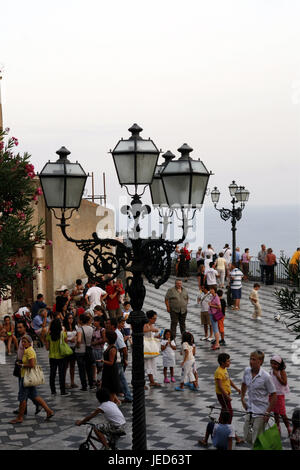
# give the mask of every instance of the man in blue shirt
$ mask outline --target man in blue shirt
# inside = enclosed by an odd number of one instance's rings
[[[47,307],[47,306],[44,302],[44,298],[43,294],[38,294],[37,299],[33,304],[32,307],[32,313],[31,315],[32,319],[38,314],[39,310]]]

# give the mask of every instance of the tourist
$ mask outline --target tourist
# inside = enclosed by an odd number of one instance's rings
[[[249,276],[249,265],[251,258],[250,254],[249,253],[249,248],[246,248],[245,251],[242,256],[241,260],[242,266],[242,270],[244,275],[243,280],[247,281]]]
[[[160,331],[155,327],[155,325],[157,318],[157,314],[155,311],[151,310],[146,312],[147,320],[148,318],[148,323],[145,324],[143,329],[145,338],[161,338],[157,333]],[[150,358],[144,358],[145,370],[145,374],[148,375],[150,387],[161,387],[161,385],[157,382],[155,380],[157,376],[157,357]]]
[[[67,344],[67,335],[65,331],[63,331],[61,319],[55,318],[51,323],[49,328],[49,332],[46,337],[45,340],[46,349],[49,351],[50,375],[50,387],[52,395],[56,395],[56,388],[55,383],[57,368],[59,373],[59,381],[61,396],[66,396],[70,394],[66,390],[65,382],[66,368],[66,361],[65,357],[61,355],[60,350],[60,343],[63,339]]]
[[[91,346],[92,339],[93,333],[93,328],[88,325],[90,318],[87,314],[81,314],[79,318],[79,323],[77,335],[77,339],[75,353],[81,384],[81,391],[87,391],[87,378],[91,390],[95,388],[95,385],[93,381],[93,365],[95,362]]]
[[[217,295],[219,296],[221,304],[221,309],[223,317],[218,320],[218,329],[221,336],[221,338],[219,342],[220,344],[220,346],[226,346],[225,337],[224,323],[226,311],[226,302],[224,298],[223,297],[223,290],[219,289],[218,291],[217,289]]]
[[[235,435],[233,427],[230,423],[231,419],[230,413],[226,411],[222,411],[220,417],[223,422],[215,423],[214,421],[210,421],[207,426],[205,435],[204,439],[199,440],[198,444],[204,447],[208,447],[208,441],[210,435],[213,443],[217,450],[232,450],[232,440]]]
[[[175,359],[176,344],[172,336],[171,330],[168,329],[164,330],[163,338],[161,341],[161,348],[162,352],[163,362],[164,383],[170,383],[170,380],[174,383],[176,382],[174,375]],[[167,375],[167,371],[169,367],[170,371],[170,379],[168,379]]]
[[[212,327],[215,338],[215,344],[213,344],[211,348],[212,350],[216,350],[220,349],[219,339],[218,320],[222,315],[220,298],[218,296],[216,292],[216,288],[211,286],[210,291],[211,297],[208,304],[209,308],[208,310]]]
[[[266,285],[273,285],[274,283],[274,271],[276,264],[277,266],[276,256],[273,252],[272,248],[268,248],[267,250],[266,261]]]
[[[229,264],[226,260],[222,252],[220,252],[215,264],[215,268],[218,274],[218,284],[220,288],[224,288],[225,286],[225,277],[227,269],[227,268]]]
[[[32,323],[32,327],[36,335],[40,338],[43,343],[46,335],[48,331],[48,326],[50,322],[50,320],[48,317],[48,310],[45,308],[41,308],[38,312],[38,313],[33,319]]]
[[[286,415],[285,402],[285,395],[289,393],[289,388],[287,379],[287,375],[285,371],[286,366],[282,358],[278,355],[274,355],[270,361],[271,369],[270,374],[273,380],[276,389],[277,399],[275,404],[271,410],[271,412],[274,412],[275,421],[277,425],[280,434],[281,434],[280,423],[280,417],[285,425],[289,435],[291,434],[291,430],[288,419]]]
[[[261,321],[261,311],[262,313],[261,307],[259,302],[258,291],[260,288],[260,284],[258,283],[254,283],[253,288],[249,296],[249,298],[251,302],[254,307],[254,310],[252,318],[255,320],[257,320]]]
[[[297,285],[297,284],[299,281],[298,275],[300,263],[300,247],[298,247],[296,251],[294,253],[289,262],[289,273],[291,281]]]
[[[186,242],[183,249],[184,251],[185,256],[185,260],[186,268],[185,266],[186,273],[186,277],[185,282],[187,282],[189,275],[190,263],[192,250],[189,250],[189,244],[190,243]]]
[[[240,302],[242,294],[242,284],[243,272],[237,268],[236,264],[232,263],[232,270],[230,273],[230,287],[232,298],[233,304],[231,308],[234,310],[240,310]]]
[[[100,378],[102,371],[103,365],[100,361],[103,357],[104,346],[105,342],[105,338],[104,333],[105,333],[104,322],[104,316],[95,316],[94,318],[94,329],[93,331],[91,345],[95,362],[93,366],[93,384],[97,383],[98,387],[100,386],[100,380],[97,381],[97,374]],[[97,314],[94,308],[95,315]]]
[[[240,248],[238,247],[236,247],[235,254],[235,259],[236,257],[235,263],[237,267],[240,267],[241,263],[241,257]],[[230,265],[228,268],[230,269]],[[232,261],[233,263],[233,258]]]
[[[115,344],[117,337],[117,332],[110,330],[105,330],[104,337],[108,345],[107,349],[103,352],[103,357],[100,361],[103,365],[102,378],[102,382],[101,387],[108,389],[110,396],[110,400],[118,405],[121,403],[118,399],[116,395],[120,393],[120,384],[118,368],[117,363],[117,348]]]
[[[204,264],[204,256],[202,251],[202,247],[198,247],[198,252],[197,250],[196,255],[197,271],[199,274],[201,266],[205,265]]]
[[[201,313],[200,314],[201,325],[203,325],[204,329],[204,337],[201,337],[200,340],[211,341],[212,341],[213,337],[213,332],[209,314],[208,312],[211,295],[207,287],[208,286],[204,286],[202,290],[202,295],[197,296],[197,303],[200,304]],[[210,332],[209,336],[208,334],[208,327],[210,331]]]
[[[218,362],[219,366],[216,370],[214,375],[216,394],[218,400],[221,406],[221,413],[219,419],[219,424],[225,424],[222,420],[222,412],[228,412],[230,418],[228,424],[232,424],[233,412],[231,402],[232,401],[231,394],[231,387],[235,389],[241,395],[241,391],[234,383],[230,378],[227,370],[230,366],[231,362],[230,355],[225,353],[218,354]],[[245,442],[236,435],[236,443],[239,444]]]
[[[182,336],[182,344],[181,353],[183,356],[183,360],[181,364],[182,370],[181,378],[180,382],[180,386],[175,387],[175,391],[184,391],[184,384],[189,383],[193,384],[196,389],[195,378],[193,371],[193,365],[194,361],[193,350],[193,338],[190,332],[184,332]]]
[[[180,250],[179,245],[176,245],[175,250],[175,255],[176,259],[175,264],[175,274],[177,278],[178,276],[178,269],[180,258]]]
[[[122,400],[122,403],[132,403],[133,399],[125,376],[125,371],[128,365],[128,350],[125,342],[126,338],[123,337],[122,330],[124,329],[125,321],[124,317],[119,317],[117,321],[117,328],[114,330],[117,334],[117,339],[115,344],[117,348],[118,352],[118,357],[117,364],[119,375],[120,384],[124,395],[124,400]],[[117,320],[113,319],[111,321],[111,326]]]
[[[66,388],[78,388],[78,386],[75,382],[75,370],[76,358],[75,354],[77,338],[78,327],[76,321],[74,317],[71,313],[67,313],[67,314],[63,321],[63,325],[65,329],[67,337],[67,342],[68,346],[73,350],[73,354],[65,358],[65,381],[66,379],[68,367],[70,372],[70,386],[66,386]]]
[[[265,428],[270,416],[270,412],[274,406],[277,400],[276,391],[271,375],[262,368],[262,365],[264,361],[264,353],[258,350],[250,353],[250,367],[245,368],[241,390],[241,400],[243,408],[247,411],[244,427],[244,437],[245,441],[253,445],[255,442],[258,435],[264,432]],[[248,390],[248,405],[245,401],[245,395]]]
[[[125,336],[130,337],[131,335],[131,325],[126,322],[131,312],[132,311],[130,302],[129,301],[125,301],[123,305],[123,317],[125,321],[124,326],[124,328]]]
[[[24,355],[25,349],[23,344],[22,339],[27,333],[25,321],[19,320],[16,325],[17,334],[19,339],[19,341],[17,353],[17,363],[21,363]],[[14,376],[18,376],[19,384],[20,387],[21,373],[21,367],[19,367],[16,363],[16,368],[13,374]],[[41,410],[41,407],[34,399],[32,400],[36,408],[35,413],[36,416]],[[13,412],[15,413],[13,414],[19,414],[19,408]],[[24,412],[24,415],[27,415],[27,405]]]
[[[105,320],[106,322],[107,316],[107,314],[105,308],[101,305],[96,305],[93,310],[94,316],[101,317],[104,323]]]
[[[197,271],[198,286],[200,291],[204,291],[203,290],[205,283],[205,265],[203,264],[201,264],[198,273]]]
[[[115,284],[113,279],[110,279],[106,287],[106,300],[107,308],[110,318],[116,318],[122,315],[122,311],[120,303],[120,296],[124,294],[124,291],[123,286],[120,285],[116,283]]]
[[[213,249],[211,244],[209,244],[208,243],[207,248],[204,253],[205,258],[206,260],[208,256],[210,259],[210,261],[213,261],[213,257],[215,254],[214,249]]]
[[[212,288],[213,286],[216,290],[217,288],[217,277],[219,277],[219,274],[217,270],[215,269],[214,268],[214,263],[212,262],[210,262],[209,268],[206,273],[205,276],[205,281],[204,281],[207,285],[208,289]]]
[[[11,316],[6,315],[4,318],[2,328],[2,335],[6,344],[7,348],[7,353],[10,357],[11,353],[11,346],[13,342],[15,348],[15,352],[17,352],[18,348],[18,342],[16,337],[14,333],[15,331],[15,326],[10,317]]]
[[[37,300],[33,303],[31,311],[31,318],[34,319],[34,318],[38,313],[40,309],[44,309],[48,307],[47,306],[45,302],[44,304],[44,298],[43,294],[38,294],[37,296]]]
[[[86,302],[89,307],[89,311],[93,314],[93,311],[96,305],[101,305],[101,301],[105,299],[107,297],[107,293],[102,289],[100,287],[96,286],[96,282],[94,280],[90,280],[89,283],[89,288],[85,294],[85,298]]]
[[[29,398],[36,403],[37,403],[47,412],[46,420],[48,420],[54,416],[54,413],[52,409],[50,409],[46,402],[38,395],[37,389],[35,386],[29,387],[24,387],[24,382],[25,370],[32,368],[36,366],[36,354],[33,348],[32,342],[32,338],[28,335],[24,335],[21,339],[24,350],[23,358],[19,363],[21,367],[21,377],[19,383],[19,391],[18,400],[20,404],[19,407],[19,411],[18,416],[13,420],[9,422],[12,424],[17,424],[22,423],[27,404],[27,401]]]
[[[59,293],[61,294],[56,297],[56,311],[59,312],[63,313],[64,318],[66,314],[66,313],[69,308],[71,299],[71,296],[69,290],[66,288]]]
[[[187,279],[188,274],[187,270],[186,255],[183,247],[180,250],[178,266],[177,271],[177,276],[180,277]]]
[[[190,390],[197,391],[199,391],[198,378],[199,380],[198,374],[196,362],[196,347],[194,339],[194,337],[191,333],[192,338],[191,338],[193,349],[193,360],[192,369],[195,379],[195,384],[189,383],[189,386]]]
[[[231,262],[232,253],[230,249],[229,244],[225,244],[225,245],[222,251],[224,259],[228,267]],[[220,254],[219,255],[220,257]]]
[[[261,282],[262,283],[264,284],[266,275],[267,268],[265,267],[267,266],[266,262],[266,258],[267,252],[266,247],[263,243],[261,246],[261,250],[258,253],[258,260],[260,264]]]
[[[165,302],[167,310],[170,315],[171,321],[171,325],[170,327],[174,341],[176,337],[176,332],[178,323],[179,323],[181,334],[186,330],[186,323],[185,325],[187,314],[187,306],[189,298],[188,293],[186,289],[182,287],[182,281],[177,279],[175,281],[175,287],[168,289],[168,290],[165,296]]]
[[[292,424],[293,426],[292,431],[290,435],[290,441],[292,450],[300,450],[300,408],[296,408],[293,413],[292,418]]]
[[[84,287],[81,279],[77,279],[73,290],[71,293],[71,297],[75,302],[80,301],[83,297],[83,293]]]
[[[114,401],[111,399],[109,391],[105,388],[101,388],[96,394],[97,400],[99,401],[100,405],[96,410],[81,420],[77,420],[75,424],[79,426],[88,422],[89,422],[94,418],[100,413],[104,414],[107,422],[103,424],[101,424],[94,428],[94,431],[106,450],[111,450],[106,439],[105,435],[113,433],[113,434],[118,435],[126,434],[124,428],[126,421],[123,414]]]

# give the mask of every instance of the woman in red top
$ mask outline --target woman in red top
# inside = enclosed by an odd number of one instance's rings
[[[266,270],[266,285],[273,285],[274,283],[274,271],[275,265],[277,265],[276,257],[271,248],[270,247],[267,251],[266,260],[266,265],[267,263]]]
[[[189,275],[189,262],[190,264],[192,250],[188,250],[189,246],[189,242],[185,243],[183,250],[185,257],[185,263],[186,277],[185,282],[187,282]]]
[[[115,283],[113,279],[111,279],[108,283],[106,287],[106,291],[108,295],[106,299],[107,309],[109,313],[110,318],[115,318],[122,315],[122,311],[120,305],[120,296],[124,294],[124,290],[122,284],[120,283]]]

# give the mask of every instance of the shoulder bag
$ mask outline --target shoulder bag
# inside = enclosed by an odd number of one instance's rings
[[[26,368],[25,370],[24,381],[23,383],[24,387],[31,387],[40,385],[45,383],[44,374],[41,367],[37,365],[32,368]]]
[[[144,358],[147,359],[156,357],[160,355],[161,348],[160,341],[160,340],[156,338],[144,337]]]
[[[66,357],[71,355],[73,354],[73,350],[70,347],[64,340],[64,335],[63,330],[61,333],[59,345],[59,352],[62,357]]]

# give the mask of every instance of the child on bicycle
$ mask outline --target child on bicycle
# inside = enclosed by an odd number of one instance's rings
[[[100,406],[89,415],[81,420],[77,420],[75,424],[79,426],[88,422],[98,415],[99,413],[103,413],[105,418],[107,422],[99,425],[95,428],[95,432],[101,443],[102,443],[106,450],[110,450],[108,443],[105,436],[108,436],[112,434],[117,434],[122,435],[126,434],[124,428],[126,422],[125,418],[123,414],[115,403],[110,400],[110,394],[108,389],[102,388],[96,392],[96,396],[100,404]]]

